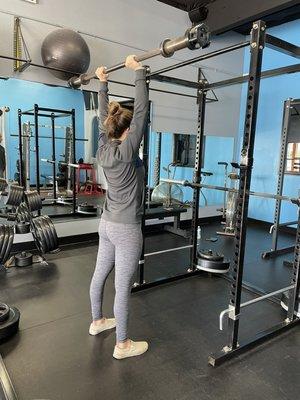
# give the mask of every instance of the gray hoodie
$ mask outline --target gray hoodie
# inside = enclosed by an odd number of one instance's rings
[[[128,135],[124,141],[110,140],[107,135],[104,125],[108,112],[108,87],[106,82],[100,82],[99,99],[100,116],[99,119],[99,145],[97,155],[97,159],[103,169],[107,182],[108,187],[104,204],[102,217],[107,221],[123,223],[140,223],[142,218],[143,212],[144,184],[144,168],[142,162],[138,156],[138,151],[146,126],[148,114],[148,94],[146,86],[146,73],[145,69],[139,69],[136,71],[134,112]]]

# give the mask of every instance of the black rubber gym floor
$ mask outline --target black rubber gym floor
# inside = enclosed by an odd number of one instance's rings
[[[19,308],[21,312],[20,332],[0,347],[1,353],[19,398],[23,400],[41,399],[58,400],[134,399],[149,400],[160,399],[169,400],[246,399],[282,400],[299,398],[300,340],[299,329],[295,328],[283,335],[215,369],[207,365],[208,355],[226,345],[226,335],[218,331],[218,316],[221,310],[227,308],[229,285],[226,280],[205,274],[133,294],[131,304],[130,336],[134,339],[147,339],[150,344],[149,352],[140,357],[119,361],[112,359],[115,336],[114,331],[94,337],[87,335],[90,319],[88,290],[96,256],[97,246],[93,243],[66,247],[58,254],[48,256],[49,266],[38,265],[22,269],[12,269],[0,277],[1,300]],[[246,280],[266,291],[274,290],[289,284],[290,269],[282,266],[283,256],[271,261],[262,260],[259,253],[270,247],[270,238],[266,230],[250,225],[247,243]],[[277,304],[265,301],[244,310],[241,325],[241,337],[246,338],[284,319],[284,313]],[[152,257],[146,263],[146,280],[184,272],[188,265],[188,249],[176,252]],[[168,233],[149,235],[146,240],[146,252],[184,245],[186,240]],[[229,255],[233,239],[221,237],[216,245],[205,242],[205,237],[215,236],[216,224],[203,228],[203,246],[221,248]],[[107,316],[111,316],[114,291],[112,275],[107,281],[104,309]],[[293,235],[281,235],[281,244],[293,243]],[[250,299],[254,296],[245,290],[243,299]]]

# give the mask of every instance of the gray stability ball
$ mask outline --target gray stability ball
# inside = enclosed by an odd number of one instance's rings
[[[75,73],[78,74],[85,73],[88,69],[90,62],[90,51],[85,41],[79,33],[69,29],[57,29],[49,34],[44,40],[41,49],[41,54],[43,62],[46,67],[52,67],[70,71],[72,73],[67,73],[53,70],[49,70],[53,75],[62,80],[69,80]]]

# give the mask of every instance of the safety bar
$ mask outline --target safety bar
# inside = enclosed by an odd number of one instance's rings
[[[277,294],[279,294],[295,288],[295,285],[291,285],[289,286],[256,298],[241,304],[239,308],[243,308],[253,304],[271,297]],[[239,318],[239,315],[235,315],[235,309],[234,307],[230,305],[228,309],[224,310],[220,313],[219,320],[219,328],[222,332],[223,330],[223,323],[225,315],[228,314],[230,318],[235,320]],[[231,316],[229,315],[232,314]]]

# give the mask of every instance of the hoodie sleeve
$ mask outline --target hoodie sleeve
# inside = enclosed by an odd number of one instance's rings
[[[107,133],[105,128],[104,123],[108,115],[108,106],[109,102],[108,95],[108,86],[107,82],[100,82],[100,87],[98,96],[99,108],[98,129],[99,127],[98,149],[99,151],[106,144],[108,140]]]
[[[149,103],[149,98],[148,91],[146,85],[146,70],[143,68],[136,70],[135,87],[135,92],[134,111],[132,121],[130,126],[128,135],[124,141],[118,146],[119,158],[126,162],[131,162],[136,156],[138,152],[141,142],[143,138],[144,131],[146,127],[148,117]]]

